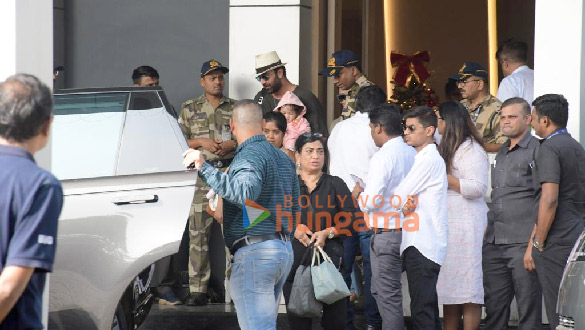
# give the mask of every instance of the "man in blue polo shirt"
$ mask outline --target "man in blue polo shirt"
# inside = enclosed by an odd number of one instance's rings
[[[0,329],[42,329],[42,296],[46,279],[46,272],[51,272],[55,254],[57,223],[63,201],[62,189],[60,183],[53,175],[37,166],[33,158],[34,153],[45,147],[47,142],[52,118],[52,97],[49,88],[32,75],[16,74],[0,84],[0,170],[0,241]]]

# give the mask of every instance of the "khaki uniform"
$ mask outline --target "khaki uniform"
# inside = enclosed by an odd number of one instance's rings
[[[500,130],[500,110],[502,103],[492,95],[488,94],[474,110],[470,108],[471,105],[469,100],[465,99],[461,101],[469,113],[484,143],[491,143],[502,144],[507,141],[507,139]]]
[[[347,95],[345,105],[341,112],[341,116],[337,118],[332,121],[329,127],[329,132],[332,132],[334,126],[341,121],[347,119],[351,117],[355,114],[356,110],[355,101],[355,97],[361,88],[362,87],[370,86],[375,85],[370,81],[369,81],[365,75],[361,75],[356,81],[350,88]]]
[[[213,218],[205,210],[209,201],[206,196],[210,189],[202,180],[198,178],[195,193],[189,215],[189,235],[190,239],[189,250],[189,263],[188,267],[190,292],[206,293],[210,275],[210,269],[208,240]],[[182,104],[181,111],[178,122],[181,129],[186,139],[207,138],[218,140],[232,140],[229,124],[232,113],[232,107],[235,101],[224,96],[216,109],[206,99],[203,94],[201,97],[189,100]],[[199,148],[210,162],[223,159],[231,159],[235,156],[233,152],[221,157],[211,153],[203,148]],[[228,166],[224,165],[219,169],[224,169]]]

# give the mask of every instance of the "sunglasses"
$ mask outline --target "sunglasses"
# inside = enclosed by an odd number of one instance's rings
[[[324,136],[320,133],[316,132],[317,133],[306,133],[302,134],[302,137],[308,138],[312,137],[321,138]]]
[[[339,94],[338,93],[337,98],[339,102],[343,102],[345,99],[346,101],[347,95],[345,94]]]
[[[269,79],[268,75],[266,74],[267,73],[263,74],[257,77],[256,78],[256,79],[259,83],[262,79],[267,80]]]
[[[412,133],[412,131],[413,133],[416,129],[415,125],[408,125],[408,126],[404,124],[402,125],[402,129],[403,131],[407,131],[407,130]]]

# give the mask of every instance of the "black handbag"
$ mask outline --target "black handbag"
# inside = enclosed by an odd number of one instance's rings
[[[321,317],[323,307],[321,302],[316,299],[314,291],[311,273],[311,267],[307,263],[307,258],[312,257],[312,253],[316,253],[313,242],[305,252],[302,258],[301,262],[296,271],[287,307],[287,311],[299,317],[313,318],[314,317]]]

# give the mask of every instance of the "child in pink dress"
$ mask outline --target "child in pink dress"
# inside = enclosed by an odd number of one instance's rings
[[[295,142],[300,135],[311,132],[310,125],[306,118],[304,116],[306,112],[306,108],[300,99],[292,92],[288,91],[285,94],[278,104],[274,111],[281,112],[285,117],[287,121],[287,129],[283,141],[283,145],[287,150],[295,151]]]

